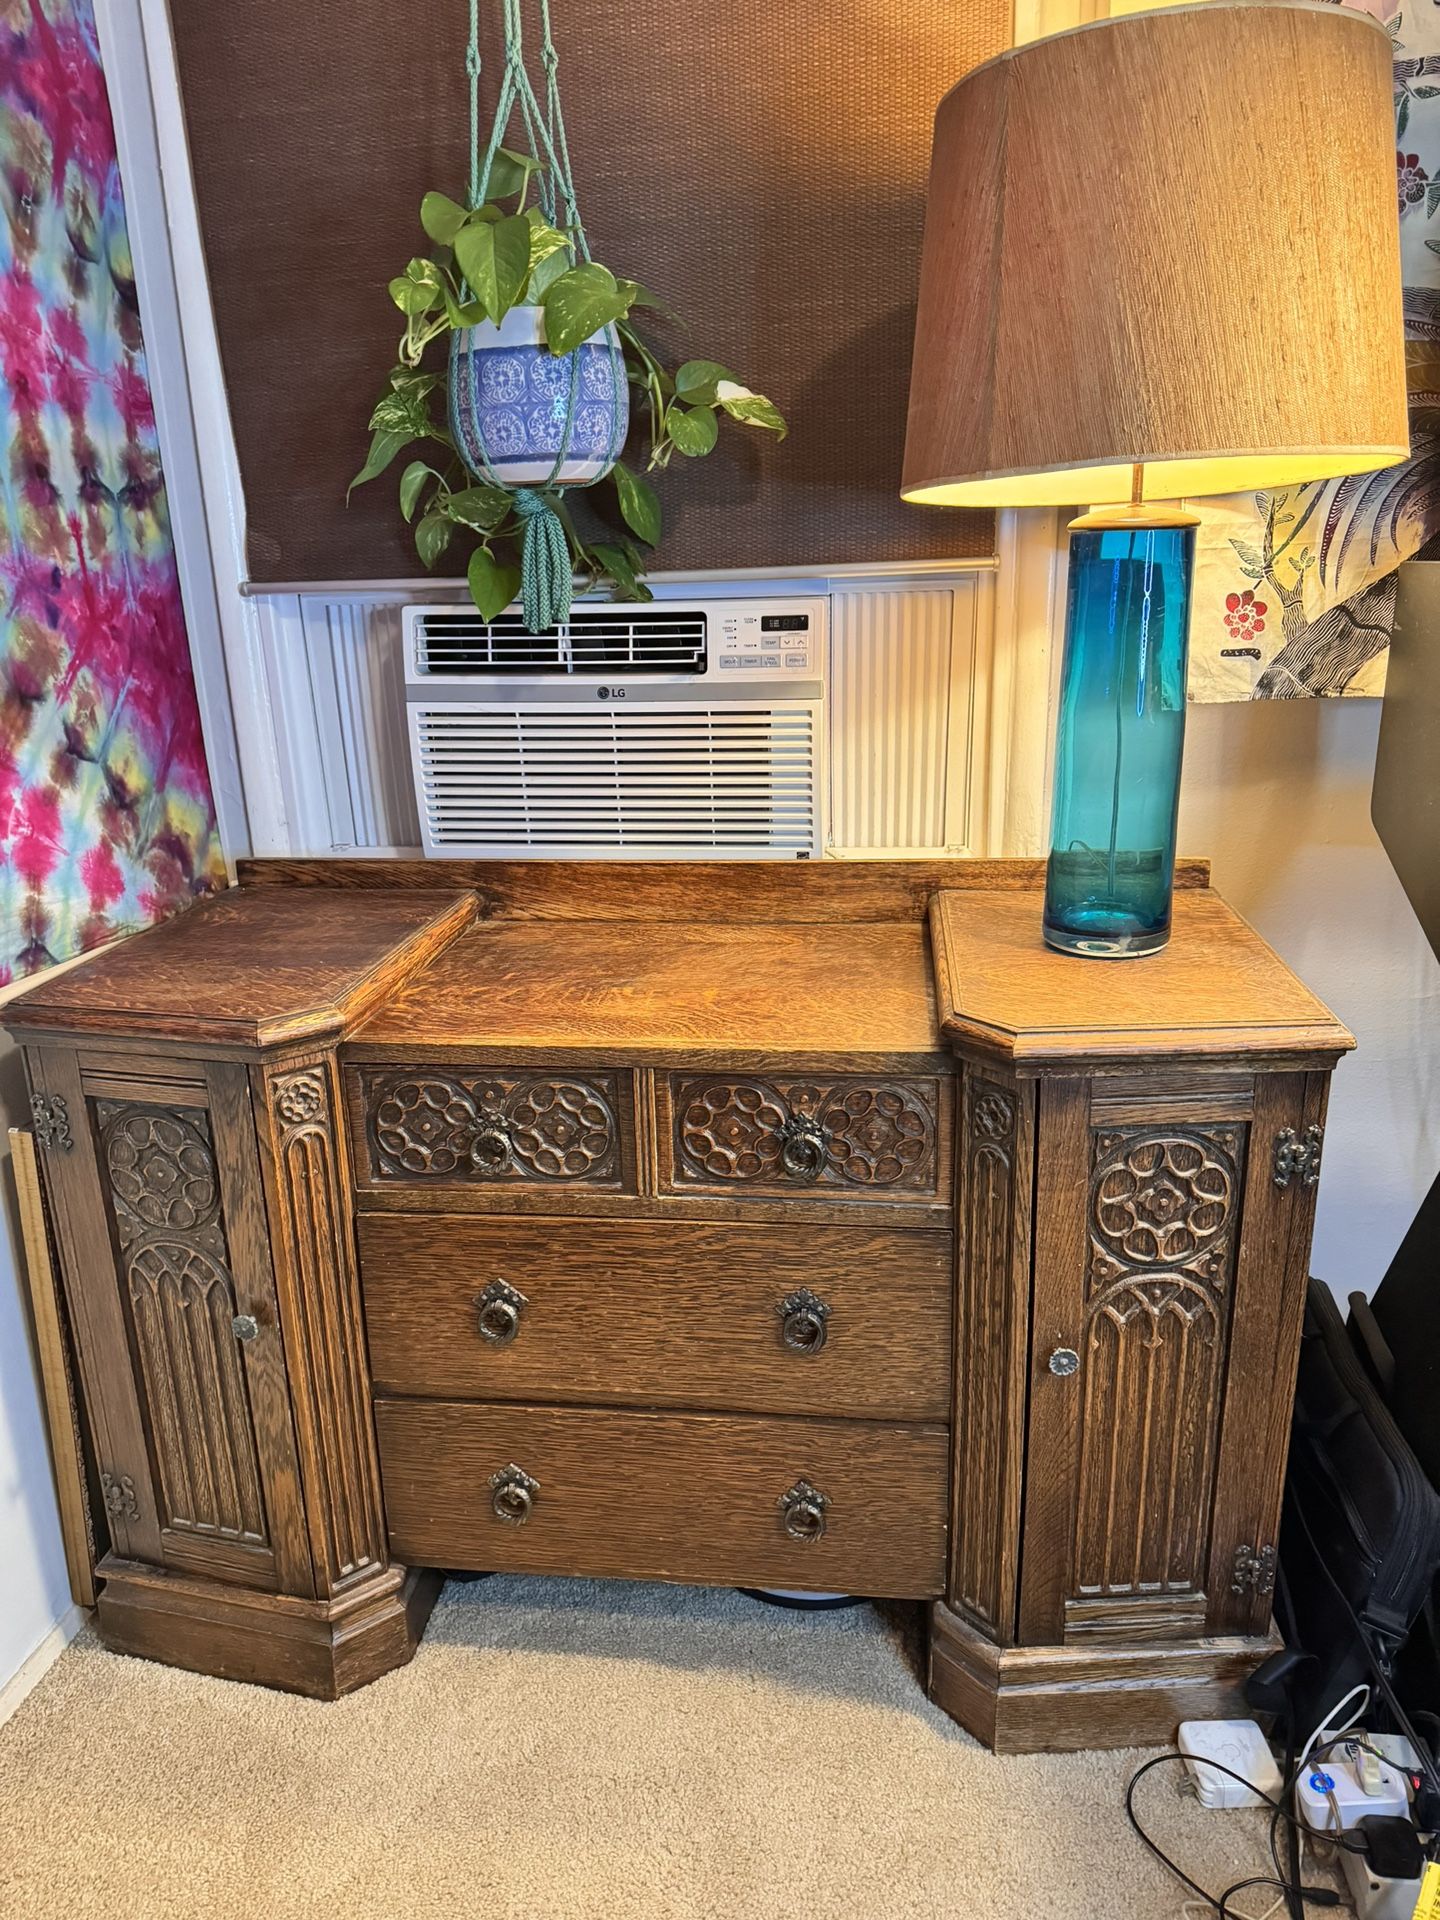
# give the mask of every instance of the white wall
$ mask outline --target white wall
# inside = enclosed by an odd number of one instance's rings
[[[48,1452],[40,1407],[31,1327],[26,1310],[21,1247],[6,1128],[29,1123],[20,1054],[7,1037],[0,1035],[0,1185],[4,1195],[3,1219],[0,1223],[0,1693],[70,1610],[71,1602]]]
[[[1359,1046],[1339,1065],[1333,1085],[1311,1268],[1340,1294],[1376,1287],[1440,1166],[1440,972],[1369,821],[1369,800],[1380,714],[1378,700],[1336,700],[1191,706],[1188,722],[1179,843],[1183,851],[1211,855],[1216,886],[1352,1030]]]

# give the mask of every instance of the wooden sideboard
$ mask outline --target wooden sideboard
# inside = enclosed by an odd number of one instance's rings
[[[26,1052],[47,1202],[108,1526],[97,1618],[108,1645],[206,1672],[333,1697],[410,1657],[445,1568],[599,1575],[864,1593],[930,1601],[929,1691],[964,1726],[1006,1751],[1168,1739],[1178,1718],[1233,1711],[1244,1676],[1268,1650],[1277,1525],[1328,1074],[1351,1037],[1209,888],[1204,862],[1181,863],[1172,946],[1131,966],[1071,960],[1040,944],[1038,867],[1028,862],[652,866],[388,862],[250,862],[237,889],[33,989],[6,1010]]]

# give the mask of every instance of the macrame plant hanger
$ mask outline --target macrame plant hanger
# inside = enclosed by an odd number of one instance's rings
[[[538,0],[544,91],[543,104],[530,80],[525,57],[522,0],[503,0],[505,52],[500,87],[488,144],[481,147],[479,86],[482,67],[479,36],[480,0],[469,0],[469,35],[466,59],[469,93],[470,145],[469,207],[472,211],[484,204],[495,159],[515,110],[519,110],[531,154],[545,164],[535,177],[537,202],[548,223],[566,232],[572,264],[589,263],[590,253],[576,198],[558,87],[559,58],[552,39],[549,0]],[[511,495],[523,523],[521,597],[528,629],[538,633],[569,621],[574,570],[564,524],[540,490],[533,486],[506,487],[481,443],[479,450],[484,479]],[[568,385],[564,429],[552,470],[543,486],[556,487],[569,450],[579,389],[581,356],[578,350],[568,355]],[[602,474],[609,471],[620,451],[620,407],[612,404],[610,443]],[[613,329],[605,331],[618,393],[623,393],[625,374]]]

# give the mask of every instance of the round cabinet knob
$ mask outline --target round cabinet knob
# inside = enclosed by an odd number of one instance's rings
[[[1052,1352],[1047,1363],[1050,1372],[1057,1377],[1070,1377],[1078,1371],[1080,1360],[1078,1353],[1073,1349],[1061,1346]]]
[[[801,1288],[789,1294],[777,1303],[776,1310],[781,1320],[781,1337],[786,1348],[801,1354],[816,1354],[824,1348],[828,1335],[827,1323],[832,1308],[809,1289]]]
[[[234,1337],[242,1343],[251,1343],[258,1337],[259,1327],[255,1317],[247,1314],[239,1314],[232,1319],[231,1326]]]
[[[525,1295],[500,1278],[489,1283],[476,1298],[477,1323],[480,1334],[488,1343],[498,1346],[513,1342],[519,1331],[521,1314],[529,1303]]]
[[[799,1479],[778,1501],[783,1528],[788,1536],[802,1543],[813,1543],[822,1538],[826,1530],[826,1511],[830,1502],[826,1496],[805,1479]]]
[[[534,1508],[539,1491],[538,1483],[515,1464],[511,1464],[490,1477],[492,1510],[496,1518],[509,1524],[522,1525],[528,1520]]]

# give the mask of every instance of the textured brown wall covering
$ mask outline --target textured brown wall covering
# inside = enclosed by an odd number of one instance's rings
[[[941,93],[1009,39],[1009,0],[866,0],[777,7],[772,0],[553,0],[564,100],[581,201],[597,257],[648,284],[689,321],[688,350],[720,359],[781,405],[793,428],[786,442],[725,430],[717,453],[661,480],[669,524],[657,564],[671,568],[794,565],[978,555],[994,550],[991,516],[903,506],[898,494],[930,126]],[[412,577],[421,573],[388,476],[344,502],[344,486],[364,457],[367,418],[400,330],[384,284],[423,243],[416,210],[426,187],[462,192],[466,167],[462,0],[324,0],[303,8],[291,0],[171,0],[200,210],[246,496],[250,572],[255,581]],[[492,0],[485,94],[492,100],[498,72],[498,0]]]

